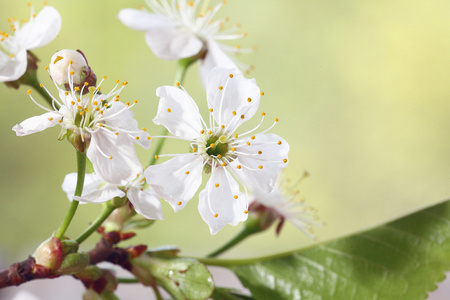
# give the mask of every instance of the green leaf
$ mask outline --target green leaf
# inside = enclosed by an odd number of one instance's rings
[[[239,293],[239,291],[233,289],[216,287],[211,297],[212,299],[217,300],[255,300],[252,297]]]
[[[303,250],[296,251],[264,259],[254,260],[252,264],[247,261],[233,261],[226,266],[234,271],[241,281],[252,293],[256,299],[332,299],[359,300],[366,299],[401,300],[426,299],[428,292],[436,290],[436,284],[445,278],[445,272],[450,270],[450,202],[446,201],[371,230]]]

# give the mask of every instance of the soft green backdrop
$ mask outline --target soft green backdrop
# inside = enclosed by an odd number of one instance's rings
[[[319,1],[286,0],[282,1],[230,0],[220,13],[230,17],[230,25],[240,23],[249,36],[238,43],[244,47],[258,46],[256,53],[239,55],[238,60],[256,66],[249,76],[255,77],[264,93],[260,111],[265,111],[270,118],[278,117],[281,122],[271,131],[284,137],[291,144],[290,161],[286,174],[295,180],[305,169],[312,174],[300,187],[307,202],[318,209],[319,216],[327,225],[315,231],[320,242],[379,224],[398,216],[449,197],[450,164],[449,119],[450,103],[450,2],[442,0]],[[5,266],[32,253],[39,242],[49,237],[62,219],[70,203],[60,187],[65,174],[75,170],[75,152],[67,142],[57,142],[59,130],[55,128],[25,137],[16,137],[11,128],[24,119],[43,112],[29,100],[25,86],[16,91],[1,84],[0,89],[1,102],[0,119],[1,140],[0,171],[0,265]],[[153,135],[161,130],[151,122],[157,107],[156,87],[173,82],[175,63],[157,59],[146,45],[143,33],[130,30],[121,24],[116,16],[121,8],[140,6],[144,1],[122,1],[54,0],[49,3],[60,11],[64,22],[59,36],[49,45],[34,52],[41,60],[39,74],[42,82],[54,92],[51,82],[44,68],[55,51],[66,48],[83,50],[98,77],[107,75],[109,80],[102,89],[112,88],[115,78],[130,81],[120,98],[140,101],[134,110],[140,126],[146,126]],[[133,243],[144,242],[152,246],[167,244],[178,245],[186,255],[202,255],[216,248],[237,233],[239,228],[228,226],[212,237],[197,211],[197,197],[184,210],[176,214],[164,203],[165,220],[144,231],[139,231]],[[301,247],[313,243],[289,224],[277,239],[273,230],[250,239],[228,254],[232,257],[262,255]],[[7,17],[29,18],[27,0],[10,1],[0,0],[0,29],[8,31]],[[83,205],[79,210],[67,234],[74,238],[101,210],[97,205]],[[205,111],[205,95],[198,78],[197,67],[189,70],[184,86]],[[166,153],[185,151],[185,144],[167,142]],[[149,160],[150,152],[138,150],[143,162]],[[43,3],[34,1],[35,11],[40,11]],[[96,241],[96,237],[82,246],[86,249]]]

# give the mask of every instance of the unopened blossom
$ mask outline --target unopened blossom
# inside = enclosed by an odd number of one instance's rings
[[[31,16],[29,21],[21,25],[17,18],[9,19],[13,34],[9,34],[0,30],[0,82],[5,82],[14,81],[20,78],[26,71],[28,62],[27,55],[27,51],[44,46],[51,42],[58,34],[61,28],[61,17],[58,11],[54,7],[46,6],[36,15],[31,7]]]
[[[77,179],[77,173],[71,173],[66,176],[62,185],[63,192],[66,192],[67,196],[70,201],[73,199],[81,202],[102,203],[114,198],[117,197],[121,198],[126,196],[128,200],[132,203],[136,212],[148,219],[163,219],[161,204],[156,194],[147,184],[141,169],[141,173],[137,174],[135,178],[131,180],[124,185],[119,185],[108,182],[96,173],[86,174],[82,195],[80,196],[74,196]]]
[[[200,73],[205,86],[207,76],[210,70],[217,66],[228,68],[237,68],[234,60],[229,57],[227,53],[235,53],[248,52],[250,49],[243,49],[238,45],[234,47],[227,46],[217,42],[221,40],[233,40],[245,37],[246,33],[237,33],[238,25],[226,31],[221,31],[226,20],[225,18],[214,20],[215,15],[225,2],[221,1],[211,9],[207,7],[209,1],[198,0],[194,1],[180,0],[175,1],[159,0],[148,0],[146,2],[152,11],[129,9],[122,9],[117,17],[129,28],[145,32],[145,40],[155,55],[162,59],[169,60],[177,60],[197,56],[201,58]]]
[[[120,94],[127,82],[120,84],[117,79],[115,87],[109,93],[99,93],[102,80],[97,87],[88,87],[89,93],[83,95],[86,87],[79,88],[73,86],[73,71],[69,71],[68,76],[70,90],[66,91],[54,83],[59,92],[59,100],[49,94],[53,99],[53,109],[49,109],[37,103],[29,90],[28,93],[33,102],[47,112],[41,115],[32,117],[12,127],[18,136],[28,135],[57,125],[61,125],[60,139],[67,137],[81,153],[87,150],[87,156],[93,165],[95,172],[110,183],[123,185],[136,176],[142,169],[141,165],[135,152],[134,144],[139,144],[147,150],[150,146],[150,137],[145,128],[139,129],[131,109],[138,101],[123,103],[119,100]]]
[[[235,69],[226,69],[218,67],[211,71],[207,87],[207,100],[210,114],[207,123],[202,119],[197,105],[185,90],[171,86],[162,86],[157,89],[157,95],[160,99],[157,115],[154,119],[154,123],[165,126],[171,134],[180,139],[190,141],[190,152],[182,154],[175,154],[173,158],[161,164],[149,166],[144,172],[150,183],[176,211],[182,209],[197,191],[202,181],[203,170],[212,175],[199,195],[199,212],[213,235],[226,224],[236,225],[247,218],[248,202],[245,188],[242,193],[236,178],[245,186],[269,192],[273,190],[278,174],[286,165],[289,146],[287,142],[277,135],[264,132],[252,134],[262,122],[252,130],[241,134],[237,132],[238,127],[253,116],[258,109],[261,93],[254,79],[247,79]],[[158,158],[166,155],[157,155]]]
[[[68,69],[73,72],[73,82],[74,86],[81,87],[87,81],[89,86],[95,86],[97,79],[95,73],[91,69],[84,54],[79,50],[75,50],[65,49],[55,53],[50,60],[49,69],[50,76],[57,85],[62,85],[69,84]]]
[[[320,226],[323,224],[318,222],[315,210],[305,202],[299,194],[299,191],[296,186],[305,178],[309,175],[305,173],[297,182],[293,184],[288,180],[283,178],[283,174],[280,174],[273,192],[268,193],[258,190],[253,190],[253,201],[250,205],[249,210],[250,214],[259,219],[262,231],[266,229],[274,222],[278,222],[276,233],[279,234],[286,220],[290,222],[310,238],[314,239],[312,231],[312,226]]]

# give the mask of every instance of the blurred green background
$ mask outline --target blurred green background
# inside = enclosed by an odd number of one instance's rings
[[[290,162],[285,174],[295,180],[306,170],[312,175],[299,187],[308,204],[317,208],[320,217],[327,225],[315,230],[319,242],[380,224],[398,216],[448,198],[450,174],[450,144],[448,140],[450,125],[450,2],[442,0],[378,1],[263,1],[257,0],[231,1],[221,9],[220,15],[230,17],[229,27],[238,22],[249,37],[237,42],[243,47],[257,46],[257,51],[237,57],[242,62],[256,66],[251,74],[265,93],[259,108],[271,118],[277,117],[281,120],[272,131],[284,137],[291,145]],[[16,137],[11,127],[29,117],[43,113],[26,95],[27,86],[16,91],[1,84],[0,128],[1,132],[0,179],[0,265],[6,266],[31,254],[39,243],[51,235],[66,213],[70,203],[60,188],[65,174],[75,171],[75,150],[66,142],[56,141],[60,129],[54,128],[25,137]],[[53,0],[48,4],[58,8],[64,22],[59,35],[49,46],[33,51],[41,60],[38,72],[41,81],[54,92],[53,86],[44,68],[55,51],[63,49],[82,49],[99,78],[109,76],[102,90],[111,89],[116,78],[130,83],[121,94],[121,99],[140,100],[134,111],[140,126],[147,127],[151,134],[159,134],[161,128],[151,123],[157,108],[156,87],[173,83],[175,63],[157,59],[146,45],[143,33],[126,28],[116,17],[120,9],[127,7],[137,8],[144,1],[69,0]],[[165,220],[139,233],[130,243],[146,243],[152,246],[170,244],[179,246],[185,255],[201,256],[215,249],[238,232],[239,228],[227,226],[214,236],[210,236],[208,227],[198,215],[196,196],[185,209],[176,214],[163,202]],[[280,237],[275,237],[274,228],[248,240],[226,255],[230,257],[244,257],[267,254],[299,248],[313,243],[292,225],[286,225]],[[0,0],[0,29],[9,32],[8,17],[29,18],[29,11],[24,0],[10,1]],[[100,205],[81,205],[66,235],[76,237],[99,213]],[[204,92],[195,66],[189,70],[184,86],[198,103],[202,111],[206,111]],[[177,153],[185,150],[185,144],[167,142],[164,153]],[[148,161],[152,151],[138,150],[143,163]],[[95,243],[98,237],[94,236],[81,247],[87,250]],[[41,11],[42,3],[34,1],[36,11]]]

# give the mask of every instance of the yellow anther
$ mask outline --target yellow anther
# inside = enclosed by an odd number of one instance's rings
[[[62,123],[62,122],[61,118],[59,121],[58,119],[58,123]]]
[[[104,125],[100,123],[99,126],[100,127],[104,127]]]
[[[252,100],[250,97],[246,100],[249,102],[253,101]]]
[[[238,199],[238,196],[236,195],[234,195],[234,199]]]
[[[232,113],[234,117],[237,113],[235,112],[237,111],[234,111]]]
[[[214,213],[214,217],[217,218],[218,216],[217,212],[215,215]]]
[[[105,108],[108,107],[108,103],[104,103],[103,105]]]
[[[54,119],[51,117],[47,119],[50,121],[52,121]]]
[[[101,108],[97,107],[96,106],[95,111],[100,111],[100,109]]]
[[[84,85],[87,86],[89,85],[88,82],[84,82]]]
[[[97,87],[97,90],[100,91],[101,89],[101,87]]]
[[[247,141],[246,144],[250,146],[251,144],[251,143]]]
[[[197,148],[193,148],[192,150],[193,152],[197,152]]]
[[[218,90],[219,88],[219,90],[223,90],[223,86],[219,86]]]
[[[75,101],[72,100],[71,103],[73,105],[75,105]]]
[[[234,147],[232,147],[231,151],[232,149],[232,152],[236,151],[236,148]]]
[[[43,84],[41,82],[40,85],[41,89],[43,86]]]
[[[65,59],[61,56],[57,56],[54,61],[53,64],[55,64],[59,61],[63,59]]]
[[[237,139],[239,135],[236,133],[235,132],[234,138],[236,138]]]
[[[289,161],[287,159],[283,159],[283,162],[286,163]]]
[[[213,108],[211,108],[210,107],[209,112],[213,112]]]
[[[117,79],[115,82],[117,84],[121,81]]]
[[[93,101],[93,105],[96,106],[98,105],[98,101]]]
[[[110,156],[109,159],[112,159],[114,157]]]
[[[44,7],[45,6],[48,4],[45,0],[43,3]]]
[[[229,74],[229,78],[233,78],[233,74]]]
[[[221,165],[224,167],[226,166],[226,163],[224,162],[223,161]]]
[[[176,205],[181,206],[182,202],[180,201],[176,203],[178,204]]]
[[[118,136],[119,134],[119,132],[115,132],[115,135]]]
[[[29,3],[28,1],[27,6],[30,7],[31,5],[30,1]]]
[[[107,78],[107,76],[104,76],[103,79],[106,80]]]
[[[130,106],[130,103],[128,102],[124,103],[128,106]]]
[[[70,71],[70,75],[74,75],[74,71]]]
[[[187,175],[191,172],[188,171],[186,171],[185,174]]]
[[[276,123],[277,122],[280,120],[277,118],[274,119]]]
[[[241,165],[237,165],[236,167],[237,169],[241,169]]]
[[[234,46],[237,48],[235,49],[240,49],[242,47],[239,45]]]
[[[72,59],[71,61],[70,59],[69,64],[72,65],[73,63]]]
[[[246,210],[245,209],[244,214],[248,214],[248,210]]]
[[[138,100],[133,100],[133,103],[137,104],[138,102]]]
[[[43,69],[48,70],[48,66],[47,66]]]
[[[170,113],[171,111],[170,107],[169,109],[168,107],[167,112]]]
[[[264,96],[264,92],[261,91],[260,94],[262,96]]]
[[[135,139],[138,140],[139,140],[139,136],[136,136]]]
[[[255,138],[254,134],[252,137],[251,135],[251,139],[254,140]]]
[[[208,135],[211,135],[212,133],[212,131],[208,131]]]
[[[177,82],[176,85],[178,87],[180,87],[181,83],[180,85],[180,82]]]
[[[83,115],[84,115],[84,111],[82,111],[78,114]]]
[[[225,127],[225,125],[221,125],[221,128],[224,129]]]
[[[67,97],[69,94],[66,90],[64,93]]]
[[[215,148],[215,144],[213,143],[211,143],[210,146],[211,148]]]
[[[124,86],[128,84],[128,81],[124,81],[122,84],[122,86]]]
[[[218,153],[217,158],[221,159],[223,157],[221,156],[223,155],[219,154]]]
[[[262,151],[258,151],[258,154],[261,155],[262,153]]]
[[[144,126],[142,129],[144,132],[147,131],[147,130]]]
[[[75,91],[79,91],[81,89],[79,87],[75,87],[74,89]]]
[[[266,115],[264,111],[263,113],[262,111],[261,116],[265,116]]]
[[[188,0],[187,5],[193,7],[194,3],[193,1],[189,1]]]
[[[85,139],[85,134],[82,134],[82,138]]]
[[[259,169],[263,169],[263,165],[259,165],[258,167]]]
[[[31,90],[28,90],[27,93],[28,95],[31,94]]]
[[[279,140],[277,144],[280,145],[283,143],[280,141]]]
[[[219,187],[219,183],[216,183],[215,186],[217,189]]]
[[[158,159],[160,157],[157,155],[155,155],[155,159]]]
[[[148,135],[147,140],[151,140],[151,137],[149,136]]]
[[[245,118],[245,115],[241,115],[240,118],[243,119]]]
[[[202,134],[204,134],[205,131],[203,129],[199,132]]]
[[[14,54],[10,54],[10,58],[13,58],[14,56]]]
[[[102,116],[104,112],[103,111],[99,111],[99,112]]]

